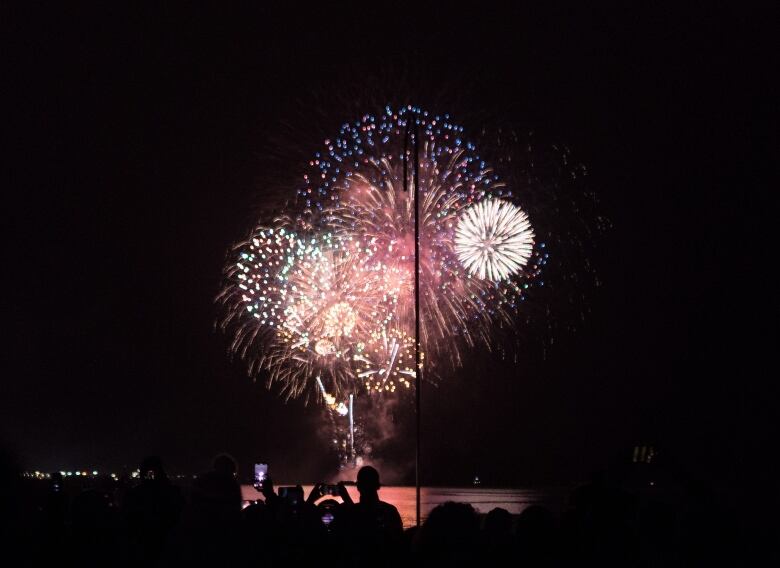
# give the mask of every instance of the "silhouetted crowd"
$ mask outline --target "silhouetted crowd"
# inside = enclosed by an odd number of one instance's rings
[[[265,499],[244,503],[233,458],[222,454],[215,459],[211,470],[199,475],[184,491],[169,479],[159,458],[151,457],[142,462],[136,484],[112,490],[88,488],[69,499],[60,475],[53,475],[46,490],[33,497],[13,480],[3,479],[3,530],[6,558],[12,548],[22,555],[20,565],[77,566],[488,566],[700,566],[733,565],[735,551],[729,544],[734,528],[714,506],[710,495],[692,490],[681,496],[642,499],[601,477],[573,492],[568,510],[560,516],[539,505],[529,506],[518,516],[498,507],[480,516],[470,504],[447,501],[432,510],[421,527],[404,529],[397,508],[380,500],[380,475],[373,467],[364,467],[357,473],[358,502],[353,502],[343,482],[335,486],[315,485],[307,497],[300,486],[275,490],[270,478],[257,485]]]

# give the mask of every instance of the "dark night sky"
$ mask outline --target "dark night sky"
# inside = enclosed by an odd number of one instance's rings
[[[266,458],[279,473],[309,479],[322,474],[326,457],[315,436],[319,413],[298,402],[287,403],[247,379],[242,365],[226,357],[227,339],[212,329],[218,312],[213,303],[227,246],[241,236],[265,201],[264,187],[300,175],[267,165],[298,160],[314,151],[328,131],[304,126],[310,121],[329,128],[353,116],[354,96],[382,102],[401,95],[446,112],[451,106],[509,120],[569,146],[591,172],[591,183],[614,226],[593,253],[603,285],[591,299],[591,315],[575,333],[560,336],[544,361],[532,351],[522,369],[479,359],[424,402],[430,481],[463,481],[476,470],[499,483],[583,480],[635,442],[650,441],[695,475],[732,486],[760,473],[761,453],[770,440],[770,371],[754,372],[750,363],[769,344],[764,313],[772,309],[753,275],[760,223],[746,223],[748,214],[760,210],[765,188],[759,176],[769,157],[759,112],[769,104],[767,68],[757,64],[768,43],[750,14],[589,11],[479,11],[472,9],[445,15],[423,10],[406,26],[391,11],[295,14],[201,12],[163,8],[141,12],[9,12],[13,101],[5,130],[13,145],[3,209],[13,231],[5,261],[6,367],[0,399],[0,437],[27,468],[134,466],[143,455],[157,452],[176,471],[202,470],[218,450],[233,452],[245,469],[257,457]]]

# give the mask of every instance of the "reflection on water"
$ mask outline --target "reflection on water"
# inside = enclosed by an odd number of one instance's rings
[[[558,513],[564,505],[568,490],[564,488],[546,489],[511,489],[426,487],[421,489],[421,512],[423,520],[434,507],[447,501],[465,502],[470,504],[480,513],[486,513],[496,507],[501,507],[513,514],[518,514],[531,505],[540,504]],[[415,487],[387,486],[380,489],[379,498],[396,506],[406,527],[413,526],[415,522],[416,510]],[[263,498],[251,485],[242,485],[243,498],[248,501]],[[358,501],[359,495],[355,486],[346,487],[354,501]],[[308,497],[312,485],[303,485],[305,493]]]

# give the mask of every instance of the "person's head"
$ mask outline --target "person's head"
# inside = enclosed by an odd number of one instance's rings
[[[161,459],[157,456],[148,456],[142,462],[140,468],[140,476],[143,481],[160,481],[166,479],[166,474],[163,467]]]
[[[430,513],[420,529],[417,545],[423,556],[433,555],[452,560],[460,557],[465,558],[474,551],[479,533],[479,520],[475,509],[470,504],[448,501],[435,507]]]
[[[237,474],[237,466],[233,457],[225,453],[215,456],[213,463],[213,470],[218,473],[228,476],[235,477]]]
[[[374,468],[370,466],[364,466],[358,471],[356,485],[361,497],[375,495],[381,486],[378,471]]]
[[[509,535],[512,530],[513,519],[511,515],[506,509],[502,508],[496,507],[487,514],[484,520],[484,530],[488,535],[499,536]]]

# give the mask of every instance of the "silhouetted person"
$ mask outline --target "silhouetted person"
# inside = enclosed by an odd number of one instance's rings
[[[179,488],[170,483],[159,457],[153,456],[143,460],[140,469],[140,483],[127,493],[124,503],[124,514],[130,539],[131,552],[136,559],[153,561],[159,557],[171,530],[178,521],[183,505],[183,501]]]
[[[47,541],[48,535],[42,531],[37,529],[35,521],[44,521],[35,514],[41,510],[32,505],[37,499],[32,485],[24,482],[14,457],[0,445],[0,558],[4,558],[7,564],[12,564],[15,558],[23,558],[29,566],[38,561],[42,564],[48,559],[46,552],[55,559],[61,542]],[[46,547],[39,546],[42,540],[48,543]],[[54,551],[47,550],[50,546]]]
[[[431,512],[417,535],[416,547],[421,565],[467,565],[478,560],[479,521],[475,509],[469,504],[450,501],[435,507]]]
[[[52,473],[43,510],[44,516],[44,526],[50,540],[55,541],[63,539],[68,511],[68,500],[65,491],[63,475],[59,472]]]
[[[182,521],[166,554],[166,565],[229,565],[238,563],[241,559],[241,523],[242,499],[241,488],[237,480],[237,468],[235,460],[227,454],[219,454],[214,458],[211,470],[198,475],[191,487],[191,499]]]
[[[194,483],[192,496],[194,508],[203,519],[212,524],[231,523],[237,522],[241,513],[242,501],[241,489],[237,479],[237,467],[234,459],[226,454],[219,454],[214,459],[211,471],[201,474]]]
[[[612,566],[625,566],[636,561],[636,536],[634,532],[634,520],[636,516],[631,496],[625,493],[615,481],[614,473],[611,471],[598,473],[591,482],[574,490],[571,496],[572,509],[566,513],[564,529],[568,545],[565,549],[566,563],[579,562],[589,565]]]
[[[510,513],[505,509],[496,507],[485,516],[482,534],[482,547],[485,559],[490,564],[495,564],[504,559],[514,552],[512,549],[513,539],[512,531],[513,527],[513,519]]]
[[[519,549],[519,556],[523,565],[527,565],[544,567],[554,565],[556,560],[558,534],[555,519],[550,511],[539,505],[533,505],[523,510],[517,521],[516,530],[517,541]]]
[[[273,561],[280,565],[308,565],[315,562],[320,566],[325,561],[330,560],[330,556],[323,557],[323,552],[328,546],[328,528],[323,521],[323,512],[329,506],[325,505],[320,510],[314,502],[322,495],[320,484],[315,485],[307,499],[303,499],[304,493],[302,486],[279,488],[278,492],[274,492],[272,480],[268,476],[259,487],[265,498],[266,509],[272,521],[270,529],[267,534],[267,540],[272,543],[268,549],[272,555]]]
[[[119,536],[115,509],[112,500],[111,496],[108,492],[96,489],[87,489],[75,498],[72,505],[72,526],[70,544],[74,564],[81,565],[121,565],[122,555],[118,553],[119,543]]]
[[[273,520],[269,509],[263,501],[255,501],[242,510],[239,531],[242,553],[245,558],[255,560],[269,558],[269,547],[273,544],[269,539],[273,530]]]
[[[357,477],[357,488],[360,494],[359,503],[353,503],[343,484],[340,484],[340,495],[344,501],[333,520],[333,530],[339,539],[346,556],[353,564],[374,565],[393,565],[400,547],[403,531],[401,518],[396,507],[379,499],[378,492],[381,486],[378,470],[370,466],[360,468]]]

